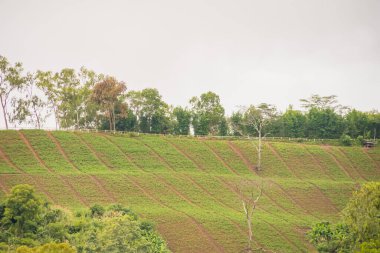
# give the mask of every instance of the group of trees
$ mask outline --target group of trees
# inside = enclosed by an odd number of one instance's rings
[[[196,135],[231,135],[258,136],[259,132],[272,136],[303,138],[340,138],[344,133],[354,138],[361,136],[365,138],[380,137],[380,114],[376,111],[364,112],[339,106],[336,95],[323,97],[315,95],[308,99],[301,99],[305,111],[295,110],[290,106],[284,113],[280,112],[272,105],[268,104],[250,105],[227,116],[218,95],[212,92],[206,92],[197,97],[191,97],[188,107],[174,107],[167,104],[163,99],[157,89],[148,88],[140,91],[128,91],[126,84],[113,77],[96,73],[83,67],[79,71],[67,68],[55,73],[51,71],[39,71],[25,74],[21,63],[12,64],[4,57],[0,55],[0,99],[5,125],[8,129],[8,123],[30,125],[36,128],[42,128],[47,118],[51,115],[55,118],[56,128],[83,128],[104,129],[150,133],[178,134],[185,135],[192,133]],[[252,117],[264,119],[265,123],[260,132],[252,123]]]
[[[29,185],[18,185],[12,188],[11,192],[0,205],[0,252],[35,253],[89,253],[98,252],[121,253],[129,252],[162,253],[169,253],[165,241],[156,233],[152,224],[146,221],[139,220],[136,214],[129,209],[117,204],[106,208],[99,205],[94,205],[88,210],[78,212],[73,215],[60,209],[55,209],[36,195],[33,188]]]
[[[315,224],[309,234],[310,241],[316,246],[318,252],[333,253],[348,253],[352,252],[371,253],[380,252],[380,182],[370,182],[363,185],[359,190],[355,191],[352,197],[345,208],[342,212],[342,219],[340,223],[336,224],[332,224],[326,221]]]

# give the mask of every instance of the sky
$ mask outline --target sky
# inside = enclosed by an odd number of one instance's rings
[[[125,81],[129,90],[138,90],[149,87],[158,89],[166,103],[185,106],[192,96],[199,96],[202,92],[212,91],[218,94],[228,114],[238,109],[239,105],[258,104],[264,102],[274,104],[283,112],[290,103],[299,109],[299,99],[309,97],[313,94],[328,95],[337,95],[340,103],[365,111],[380,108],[380,0],[217,0],[213,1],[151,0],[64,0],[60,1],[42,0],[0,0],[0,54],[12,62],[21,61],[27,71],[44,70],[58,71],[66,67],[78,69],[84,66],[97,72],[115,76],[119,80]]]

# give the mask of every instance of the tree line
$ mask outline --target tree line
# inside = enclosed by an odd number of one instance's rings
[[[0,100],[6,129],[11,123],[17,125],[24,124],[42,129],[48,117],[54,116],[57,129],[106,129],[120,131],[135,131],[133,132],[185,135],[257,136],[259,132],[249,123],[254,118],[260,118],[266,123],[262,127],[262,134],[279,137],[335,139],[345,135],[355,138],[378,138],[380,134],[380,113],[376,111],[364,112],[339,105],[336,96],[324,96],[314,95],[306,99],[301,99],[303,110],[296,110],[290,105],[285,112],[280,112],[274,105],[265,103],[243,107],[227,116],[218,95],[210,91],[189,99],[188,107],[172,106],[165,102],[157,89],[149,88],[137,91],[127,89],[126,83],[111,76],[96,73],[84,67],[78,70],[67,68],[57,72],[38,70],[32,73],[25,73],[21,62],[11,64],[4,56],[0,56]]]

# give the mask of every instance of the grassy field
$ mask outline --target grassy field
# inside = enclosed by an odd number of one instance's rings
[[[53,203],[73,211],[96,203],[107,204],[118,202],[130,207],[145,218],[153,221],[173,252],[240,252],[246,245],[247,231],[239,193],[247,196],[252,192],[257,193],[257,187],[262,184],[264,190],[253,220],[255,245],[274,252],[314,252],[313,248],[307,241],[305,233],[312,224],[321,220],[337,221],[339,214],[356,186],[368,180],[380,181],[380,148],[367,150],[357,147],[346,147],[265,141],[263,153],[263,170],[255,171],[257,156],[253,143],[245,140],[211,140],[188,138],[150,136],[130,137],[120,135],[56,131],[23,130],[19,131],[0,131],[0,198],[4,197],[15,184],[26,183],[34,185],[38,193]]]

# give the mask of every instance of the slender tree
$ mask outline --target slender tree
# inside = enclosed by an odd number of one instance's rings
[[[47,104],[38,94],[38,88],[36,85],[36,79],[34,74],[28,73],[25,79],[26,81],[25,85],[21,91],[22,95],[20,97],[12,99],[13,113],[11,119],[12,122],[31,124],[36,128],[40,129],[45,122],[47,117],[49,116],[45,108]]]
[[[4,122],[7,130],[8,128],[8,120],[10,117],[8,110],[8,103],[14,91],[18,89],[22,88],[25,82],[25,78],[22,75],[23,68],[21,62],[17,62],[12,66],[5,57],[0,55],[0,101],[3,113]]]
[[[238,131],[243,135],[247,136],[250,140],[253,136],[257,135],[258,139],[258,145],[254,145],[258,153],[258,162],[256,168],[261,171],[262,165],[262,146],[263,138],[270,133],[265,132],[265,128],[270,124],[270,122],[274,120],[277,115],[277,109],[272,105],[263,103],[256,106],[251,105],[247,108],[243,108],[241,114],[243,117],[240,130],[236,129]]]
[[[263,192],[263,181],[260,186],[256,187],[258,188],[258,193],[256,197],[254,193],[255,191],[250,189],[249,196],[245,196],[241,188],[237,186],[237,190],[239,194],[242,204],[246,222],[247,222],[248,236],[248,247],[242,250],[241,252],[246,252],[251,253],[255,251],[266,251],[260,247],[261,248],[255,249],[253,247],[253,232],[252,221],[254,212],[261,197]]]

